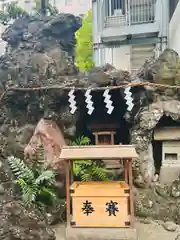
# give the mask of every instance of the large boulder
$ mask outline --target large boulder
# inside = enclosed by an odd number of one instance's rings
[[[177,70],[177,66],[179,62],[179,58],[178,53],[171,49],[166,48],[162,53],[161,53],[158,59],[154,59],[154,58],[146,60],[145,62],[138,74],[139,77],[144,79],[146,81],[150,81],[159,84],[163,84],[174,85],[176,81]]]
[[[70,14],[60,14],[55,17],[49,16],[41,17],[43,16],[28,17],[21,19],[15,21],[13,25],[6,29],[1,38],[8,43],[7,47],[7,51],[5,55],[0,58],[0,77],[5,85],[13,85],[15,84],[24,86],[42,86],[52,84],[63,83],[65,79],[60,77],[62,76],[75,74],[76,70],[73,63],[74,49],[75,40],[74,33],[81,25],[81,19]]]

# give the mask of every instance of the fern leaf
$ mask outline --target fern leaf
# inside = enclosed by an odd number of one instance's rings
[[[83,170],[91,166],[92,162],[91,160],[77,160],[73,161],[73,174],[74,172],[75,176],[79,176],[77,175],[82,174]]]
[[[30,205],[34,203],[36,200],[37,195],[38,191],[37,187],[36,186],[27,184],[24,180],[25,179],[20,179],[16,182],[20,185],[22,192],[22,199],[26,205]]]
[[[92,171],[92,175],[96,177],[98,177],[98,179],[104,181],[108,181],[108,179],[105,172],[104,173],[104,169],[96,165],[93,165]]]
[[[78,146],[89,145],[90,143],[90,139],[88,137],[82,136],[77,138],[76,137],[75,141],[70,142],[70,145],[73,146]]]
[[[57,196],[54,191],[49,188],[44,187],[42,188],[41,188],[39,193],[40,195],[44,195],[44,196],[48,195],[52,198],[50,199],[56,200],[57,198]]]
[[[79,136],[78,142],[79,144],[77,145],[88,145],[90,143],[90,139],[88,137],[82,136],[80,138]]]
[[[31,172],[31,170],[22,160],[17,158],[13,156],[9,156],[11,157],[8,157],[8,163],[13,173],[17,179],[25,179],[31,181],[35,180],[34,179],[34,175],[32,170]]]
[[[76,160],[75,162],[74,160],[73,165],[73,172],[75,176],[78,176],[81,170],[81,167]]]
[[[35,181],[35,184],[38,185],[45,181],[47,181],[54,180],[55,176],[55,173],[54,172],[50,170],[48,170],[44,171]]]
[[[83,175],[82,173],[81,180],[85,182],[93,180],[92,179],[92,178],[90,174],[88,173],[84,173]]]

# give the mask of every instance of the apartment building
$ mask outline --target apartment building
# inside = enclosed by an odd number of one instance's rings
[[[173,49],[178,52],[179,56],[180,54],[180,0],[172,0],[170,1],[169,18],[169,47]]]
[[[169,42],[170,8],[173,13],[173,7],[172,2],[175,0],[93,0],[92,6],[93,16],[93,37],[94,59],[97,66],[100,66],[107,62],[115,66],[116,68],[131,71],[137,71],[147,58],[157,55],[168,46]],[[180,21],[180,13],[178,17]]]

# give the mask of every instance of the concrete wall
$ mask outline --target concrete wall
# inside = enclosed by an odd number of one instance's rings
[[[131,69],[130,60],[130,56],[131,46],[127,45],[123,46],[121,46],[117,48],[105,48],[105,53],[104,60],[105,62],[103,63],[109,63],[113,65],[116,69],[130,70]]]
[[[170,22],[169,27],[169,47],[173,49],[178,52],[179,56],[180,54],[180,1],[177,5],[173,15]]]

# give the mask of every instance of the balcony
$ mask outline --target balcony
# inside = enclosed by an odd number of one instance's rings
[[[98,5],[102,7],[99,12],[101,12],[101,26],[102,38],[107,38],[107,39],[115,37],[121,37],[129,35],[129,34],[133,35],[140,35],[144,34],[149,33],[149,34],[158,32],[159,28],[156,14],[157,10],[160,6],[160,0],[102,0],[101,4]]]

